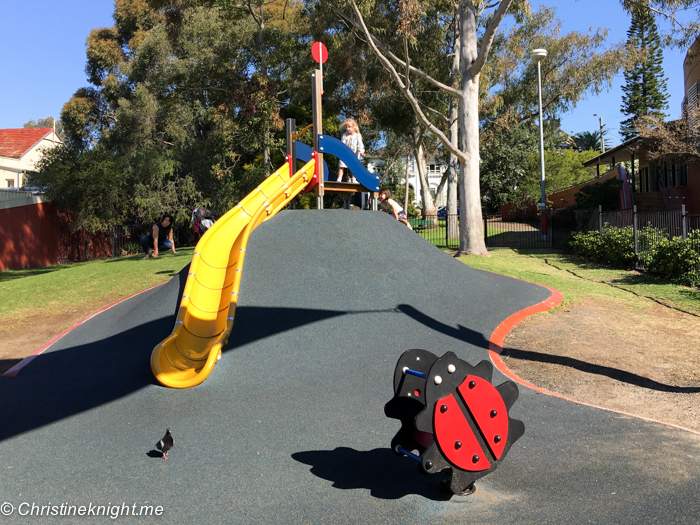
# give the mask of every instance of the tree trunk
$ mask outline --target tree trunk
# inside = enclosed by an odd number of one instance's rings
[[[422,204],[423,204],[422,213],[423,218],[429,217],[436,218],[437,212],[427,179],[426,174],[426,168],[427,164],[425,158],[423,146],[422,131],[419,124],[417,122],[414,128],[414,154],[421,188]]]
[[[478,117],[479,95],[479,74],[471,76],[469,69],[478,56],[477,41],[477,29],[475,15],[467,2],[461,2],[459,7],[460,27],[461,65],[462,75],[460,107],[460,151],[468,153],[468,160],[460,165],[460,183],[459,190],[460,212],[460,246],[457,255],[472,254],[487,255],[483,231],[483,223],[480,196],[479,165],[479,136]]]
[[[447,239],[454,239],[459,238],[459,234],[457,210],[458,197],[457,196],[459,162],[457,156],[450,152],[449,156],[447,172],[447,192],[446,213]],[[449,110],[449,120],[450,124],[449,139],[455,148],[459,147],[459,107],[458,102],[455,98],[451,98]],[[455,19],[453,61],[451,69],[450,78],[452,87],[458,88],[457,83],[459,77],[460,57],[459,21]]]
[[[408,214],[409,196],[410,191],[409,178],[409,157],[407,153],[406,157],[405,174],[405,188],[404,205],[404,209]]]
[[[261,0],[260,8],[259,38],[261,62],[261,72],[265,85],[265,89],[268,89],[268,74],[266,62],[266,47],[264,31],[265,31],[264,4],[264,0]],[[270,139],[269,124],[266,125],[263,137],[263,168],[265,177],[268,177],[270,173]]]

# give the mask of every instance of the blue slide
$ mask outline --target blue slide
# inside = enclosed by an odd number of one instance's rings
[[[344,144],[339,140],[327,135],[319,135],[319,145],[320,153],[333,155],[344,162],[360,184],[361,184],[371,191],[379,191],[379,176],[371,173],[365,168],[349,147]],[[296,155],[298,159],[307,162],[311,159],[312,148],[304,143],[296,141]],[[324,160],[324,180],[328,182],[330,171]]]
[[[310,162],[312,156],[313,148],[310,146],[302,142],[296,141],[296,158],[306,163]],[[329,168],[326,162],[323,162],[324,168],[324,181],[329,181],[329,175],[332,173]]]

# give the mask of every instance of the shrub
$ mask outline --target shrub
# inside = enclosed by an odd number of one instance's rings
[[[629,267],[633,265],[635,260],[632,227],[619,228],[611,227],[607,224],[603,227],[603,236],[598,231],[580,232],[573,232],[568,244],[570,249],[578,255],[617,266]]]
[[[691,233],[688,240],[683,240],[680,236],[669,240],[665,238],[658,241],[654,246],[646,262],[646,266],[649,271],[665,274],[672,279],[686,285],[695,286],[700,284],[700,255],[697,248],[700,237],[700,231],[697,230]]]
[[[611,227],[606,224],[603,229],[602,244],[602,249],[604,260],[613,265],[627,268],[633,266],[635,261],[633,231],[632,226],[621,228]]]
[[[572,232],[568,244],[568,248],[574,253],[583,257],[601,261],[603,257],[602,250],[602,239],[598,231],[589,231],[587,232]]]
[[[126,256],[141,253],[142,249],[139,243],[134,241],[131,241],[121,248],[120,254],[122,257]]]
[[[674,281],[690,286],[700,286],[700,230],[694,230],[685,241],[680,236],[669,240],[664,231],[650,225],[639,230],[638,241],[640,261],[648,271],[663,274]],[[621,228],[611,227],[606,224],[603,229],[603,236],[597,231],[573,232],[568,243],[568,248],[576,254],[586,258],[625,268],[631,267],[635,262],[633,231],[632,226]]]
[[[638,235],[638,241],[639,261],[644,268],[648,268],[649,262],[653,259],[656,248],[662,242],[667,239],[667,235],[665,231],[648,224],[647,226],[640,229]]]
[[[602,205],[604,211],[614,210],[619,208],[620,204],[620,191],[622,187],[622,182],[620,179],[612,178],[602,182],[583,186],[578,192],[576,196],[576,202],[575,209],[582,209],[597,208]]]

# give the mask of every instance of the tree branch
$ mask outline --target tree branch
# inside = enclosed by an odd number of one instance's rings
[[[403,82],[399,74],[391,63],[379,50],[373,38],[365,24],[362,16],[354,0],[350,0],[351,5],[355,14],[372,50],[383,65],[391,74],[406,98],[412,106],[417,117],[420,123],[438,138],[445,146],[450,151],[459,158],[461,162],[466,163],[470,160],[471,155],[467,152],[463,152],[452,145],[450,141],[441,130],[431,123],[421,109],[417,100]],[[450,91],[456,91],[451,88]],[[459,91],[456,92],[461,95]]]
[[[634,0],[624,0],[623,5],[627,11],[627,5],[632,5],[636,6],[640,8],[646,9],[659,15],[665,17],[670,20],[673,24],[677,24],[683,31],[685,28],[676,18],[674,14],[669,14],[653,7],[649,6],[647,2],[642,2]]]
[[[414,73],[423,78],[437,87],[446,91],[455,96],[461,96],[461,92],[438,81],[426,73],[413,66],[408,65],[409,70]],[[367,33],[366,38],[371,41],[382,50],[385,54],[402,67],[406,67],[407,65],[404,61],[399,58],[384,45],[381,41],[371,34]],[[352,26],[363,31],[364,20],[361,17],[358,9],[357,14],[361,19],[362,24],[347,16],[345,13],[334,7],[333,10]],[[357,8],[352,1],[353,9]]]
[[[498,9],[489,23],[482,38],[482,43],[476,60],[467,71],[467,75],[473,78],[478,75],[486,62],[495,36],[496,30],[506,14],[513,0],[502,0]]]

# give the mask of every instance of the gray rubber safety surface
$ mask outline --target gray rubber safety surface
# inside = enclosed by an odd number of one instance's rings
[[[386,214],[334,210],[285,211],[256,229],[249,242],[234,332],[211,376],[202,385],[186,390],[167,389],[155,383],[149,368],[150,350],[169,333],[186,270],[170,282],[121,303],[75,329],[13,377],[0,377],[0,501],[15,508],[10,516],[0,515],[0,523],[350,523],[539,523],[563,524],[598,523],[700,523],[700,435],[555,398],[523,387],[510,415],[525,422],[526,432],[495,471],[477,482],[475,495],[449,498],[438,490],[440,475],[421,475],[414,461],[394,455],[388,445],[401,424],[384,416],[383,405],[393,396],[392,377],[397,358],[408,348],[423,348],[440,356],[449,350],[473,364],[488,358],[488,339],[497,325],[515,312],[549,298],[550,291],[540,286],[473,269],[441,252]],[[121,517],[35,516],[41,507],[54,506],[59,513],[80,505],[108,514],[118,505]],[[152,449],[169,426],[176,443],[166,462]],[[162,516],[132,516],[143,506],[162,506]],[[495,385],[506,379],[496,371]]]

